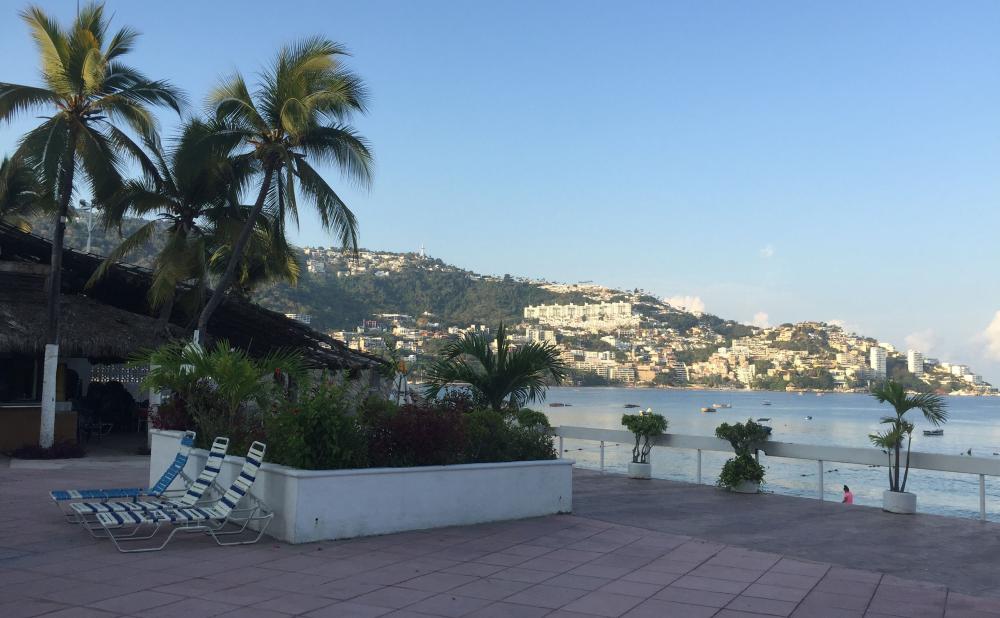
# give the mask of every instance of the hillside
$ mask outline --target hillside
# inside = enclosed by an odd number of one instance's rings
[[[884,342],[817,321],[758,328],[711,315],[689,313],[641,290],[620,290],[589,283],[561,284],[518,277],[481,275],[421,254],[362,250],[355,255],[316,246],[298,250],[303,272],[297,285],[271,284],[255,290],[254,299],[265,307],[284,313],[308,314],[315,329],[338,332],[351,346],[379,354],[389,344],[403,352],[415,367],[425,366],[449,339],[462,332],[480,332],[502,321],[510,325],[516,342],[542,340],[557,344],[576,384],[624,383],[672,386],[693,385],[766,389],[865,390],[872,383],[891,376],[913,390],[983,394],[995,390],[968,366],[922,357],[912,368],[907,354]],[[588,312],[618,306],[622,314],[585,317],[538,313],[525,320],[525,306],[577,304],[592,304]],[[95,228],[92,235],[92,253],[108,253],[119,241],[118,231]],[[86,228],[79,221],[71,225],[66,239],[69,247],[82,248],[87,240]],[[157,246],[155,242],[130,257],[130,262],[149,266]],[[131,219],[121,226],[126,234],[143,222]],[[34,230],[44,235],[48,228],[43,222]]]

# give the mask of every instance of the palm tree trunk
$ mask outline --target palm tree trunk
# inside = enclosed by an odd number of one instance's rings
[[[900,469],[900,445],[898,442],[895,447],[895,454],[894,477],[894,484],[891,491],[899,491],[900,481],[899,475]]]
[[[263,207],[275,169],[273,164],[269,164],[266,168],[264,177],[258,198],[232,250],[229,262],[213,293],[200,314],[197,326],[201,342],[207,342],[207,330],[208,322],[211,316],[221,303],[226,292],[232,285],[235,278],[236,268],[242,257],[256,221]]]
[[[912,435],[911,433],[908,439],[906,459],[905,466],[905,470],[902,483],[899,490],[901,492],[905,491],[905,487],[907,482],[909,468],[910,462],[910,455],[911,449]]]
[[[160,309],[160,310],[157,322],[157,329],[162,332],[167,332],[173,307],[175,302],[176,289],[164,302]]]
[[[43,377],[39,441],[40,446],[44,448],[51,447],[54,441],[56,385],[57,380],[59,349],[59,303],[61,292],[61,266],[64,246],[65,228],[72,191],[75,162],[75,147],[78,136],[78,127],[72,123],[68,129],[68,142],[60,168],[58,181],[59,203],[55,218],[47,291],[47,312],[46,343],[43,361]]]

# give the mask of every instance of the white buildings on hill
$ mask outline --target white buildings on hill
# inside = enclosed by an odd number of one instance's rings
[[[542,305],[525,307],[523,314],[525,319],[537,319],[540,323],[549,325],[606,328],[611,328],[637,325],[640,317],[633,315],[631,302],[603,302],[594,304],[586,303],[581,305],[567,304]]]
[[[910,373],[919,378],[924,375],[924,357],[922,353],[914,350],[908,350],[907,355],[907,368]]]
[[[887,350],[883,347],[877,346],[870,349],[870,366],[876,379],[885,379],[887,372]]]

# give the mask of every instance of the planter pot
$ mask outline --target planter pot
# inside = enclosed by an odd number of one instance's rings
[[[302,543],[541,516],[572,511],[572,459],[400,468],[376,468],[345,470],[303,470],[270,463],[262,464],[251,492],[276,514],[267,534],[282,541]],[[173,459],[177,451],[179,432],[153,430],[149,475],[154,482]],[[244,459],[234,453],[225,458],[218,480],[219,486],[228,487],[239,474]],[[205,464],[207,451],[193,448],[184,471],[193,479]]]
[[[731,488],[729,490],[736,493],[751,494],[759,493],[760,483],[756,481],[748,480],[744,480],[739,484]]]
[[[916,494],[909,492],[894,492],[887,490],[883,492],[883,510],[887,512],[902,514],[912,514],[916,512],[917,499]]]
[[[651,479],[651,470],[652,468],[650,463],[638,463],[630,462],[628,465],[628,477],[635,479]]]

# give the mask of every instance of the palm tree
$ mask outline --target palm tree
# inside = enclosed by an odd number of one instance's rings
[[[237,157],[253,165],[261,177],[257,198],[242,230],[232,248],[230,259],[198,321],[198,331],[205,334],[209,319],[235,281],[237,267],[250,239],[253,223],[264,209],[276,221],[297,220],[297,192],[307,197],[319,212],[324,227],[338,235],[342,245],[357,251],[357,222],[353,213],[313,166],[313,162],[334,164],[350,178],[366,186],[371,183],[372,155],[368,145],[347,122],[356,113],[365,112],[366,91],[361,79],[341,65],[341,58],[348,54],[341,45],[321,38],[310,38],[281,50],[272,66],[265,70],[252,94],[240,73],[224,81],[209,98],[219,127],[216,135],[222,140],[236,140],[247,151]]]
[[[494,341],[484,334],[467,333],[460,339],[448,345],[443,352],[443,357],[428,370],[428,385],[424,393],[429,397],[437,397],[449,384],[467,383],[477,404],[487,405],[497,412],[506,409],[519,409],[529,402],[543,402],[548,380],[558,384],[565,378],[567,368],[554,345],[534,342],[512,350],[505,326],[501,321]]]
[[[24,231],[31,231],[31,218],[42,213],[51,208],[49,195],[39,183],[34,169],[27,165],[19,158],[4,157],[0,164],[0,221],[11,224]]]
[[[7,120],[35,109],[49,110],[52,114],[21,138],[16,156],[35,168],[43,186],[52,191],[56,205],[48,292],[46,364],[43,383],[42,446],[51,445],[54,419],[55,372],[58,355],[59,331],[58,301],[61,283],[61,266],[65,228],[77,167],[83,173],[96,200],[103,201],[120,186],[120,153],[126,153],[146,169],[151,163],[121,125],[142,136],[154,136],[157,125],[147,106],[164,105],[179,111],[183,96],[167,82],[151,80],[119,60],[132,49],[139,33],[127,27],[108,37],[109,24],[102,4],[89,4],[81,9],[69,29],[64,29],[39,7],[31,6],[20,14],[28,25],[40,54],[42,87],[0,83],[0,120]]]
[[[893,407],[895,415],[883,417],[880,422],[889,426],[885,431],[868,436],[874,445],[885,450],[889,457],[889,475],[890,491],[904,493],[909,470],[910,448],[914,424],[904,418],[906,413],[915,409],[923,413],[925,419],[933,425],[938,426],[946,421],[948,417],[945,400],[939,395],[930,393],[908,394],[901,383],[890,380],[874,387],[870,394],[881,403],[888,403]],[[901,455],[902,445],[906,440],[906,456],[903,476],[900,480]]]
[[[108,255],[87,285],[92,285],[106,274],[109,267],[145,245],[157,235],[165,239],[154,261],[154,273],[148,299],[151,306],[160,309],[161,324],[170,320],[179,285],[186,284],[190,292],[186,299],[193,315],[200,313],[210,275],[228,258],[228,249],[243,227],[249,207],[233,206],[235,189],[243,179],[226,152],[204,147],[204,140],[211,130],[204,122],[194,120],[185,124],[174,148],[165,151],[157,140],[146,140],[146,148],[150,153],[155,168],[141,179],[127,181],[123,188],[107,205],[105,217],[111,222],[119,221],[127,215],[152,219],[136,230]],[[240,275],[240,284],[246,287],[270,278],[280,277],[294,283],[298,275],[298,267],[287,245],[272,241],[271,222],[261,215]]]

